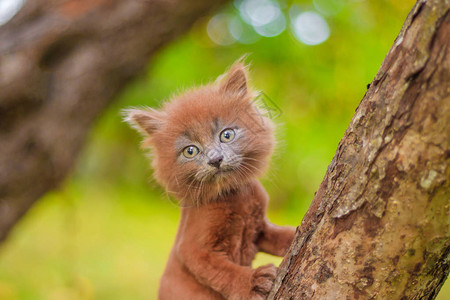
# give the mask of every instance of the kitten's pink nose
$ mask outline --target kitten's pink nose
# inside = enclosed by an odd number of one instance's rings
[[[223,155],[221,155],[210,159],[208,163],[208,164],[217,168],[220,168],[220,165],[223,160]]]

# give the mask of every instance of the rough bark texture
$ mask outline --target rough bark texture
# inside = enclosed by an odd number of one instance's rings
[[[196,19],[222,4],[225,0],[216,1],[200,0],[191,1],[175,0],[166,1],[156,0],[29,0],[15,18],[0,28],[0,227],[0,242],[5,238],[9,230],[40,196],[60,183],[72,166],[79,152],[88,131],[96,117],[100,114],[130,79],[141,73],[148,64],[148,60],[156,50],[188,29]]]
[[[449,172],[450,106],[450,59],[449,55],[450,29],[449,1],[440,0],[423,1],[419,0],[408,17],[404,26],[365,95],[341,141],[324,179],[297,233],[295,241],[283,262],[269,299],[434,299],[449,273],[450,236],[450,176]]]

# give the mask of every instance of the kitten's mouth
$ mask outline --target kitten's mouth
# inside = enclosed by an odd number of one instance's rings
[[[214,177],[216,175],[220,175],[232,172],[234,170],[230,169],[219,169],[214,173]]]
[[[230,173],[234,171],[234,169],[217,169],[212,175],[212,179],[220,179],[226,176]]]

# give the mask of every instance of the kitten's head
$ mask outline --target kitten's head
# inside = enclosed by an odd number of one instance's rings
[[[261,175],[265,171],[274,146],[273,125],[254,103],[254,94],[248,89],[246,66],[239,61],[231,67],[230,71],[222,76],[216,83],[187,92],[165,103],[161,110],[149,109],[142,110],[136,109],[126,110],[126,120],[134,125],[147,136],[143,145],[152,148],[154,156],[152,165],[155,171],[155,177],[168,191],[187,204],[202,204],[211,201],[248,183],[251,179]]]

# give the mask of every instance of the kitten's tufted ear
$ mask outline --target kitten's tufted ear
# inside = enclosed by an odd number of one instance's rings
[[[151,135],[162,126],[165,121],[166,117],[166,113],[150,108],[144,109],[126,109],[122,111],[124,116],[124,120],[139,131],[147,135]]]
[[[219,76],[220,84],[220,90],[226,92],[242,95],[246,95],[248,92],[247,77],[248,79],[247,70],[247,66],[242,62],[242,58],[238,62],[234,63],[228,72],[220,77]]]

